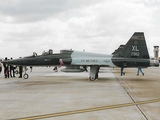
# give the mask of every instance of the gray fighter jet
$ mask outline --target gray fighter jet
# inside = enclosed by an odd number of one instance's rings
[[[53,54],[51,50],[48,54],[46,54],[35,56],[26,57],[7,61],[2,61],[8,64],[9,64],[24,66],[66,66],[66,68],[61,71],[68,72],[80,72],[85,71],[85,67],[90,67],[90,71],[89,78],[92,82],[98,78],[98,75],[100,67],[109,67],[134,68],[139,68],[137,67],[146,68],[152,66],[159,66],[159,61],[157,60],[152,60],[150,59],[145,39],[144,34],[143,32],[135,32],[126,44],[122,46],[118,49],[112,55],[98,54],[96,53],[82,52],[70,50],[61,50],[61,52],[57,54]]]

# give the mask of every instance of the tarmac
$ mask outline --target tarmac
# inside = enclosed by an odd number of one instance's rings
[[[18,78],[17,74],[15,78],[4,78],[3,73],[1,73],[0,78],[0,120],[36,120],[40,119],[47,120],[160,120],[160,73],[159,75],[160,69],[159,67],[151,67],[146,69],[142,69],[145,75],[143,76],[141,75],[137,76],[137,68],[128,68],[124,69],[125,76],[120,76],[120,68],[101,68],[99,73],[99,77],[97,81],[89,81],[89,72],[75,73],[64,73],[59,70],[58,72],[54,72],[52,67],[33,67],[33,71],[28,70],[29,77],[28,79]]]

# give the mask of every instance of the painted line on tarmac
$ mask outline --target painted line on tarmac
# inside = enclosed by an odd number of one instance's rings
[[[70,111],[56,113],[48,114],[33,116],[21,118],[10,119],[13,120],[31,120],[40,119],[49,118],[61,116],[76,114],[90,112],[103,110],[112,109],[118,108],[131,106],[138,105],[147,104],[151,103],[160,102],[160,99],[152,99],[154,100],[149,100],[137,102],[129,103],[121,104],[106,106],[91,108],[78,110]]]

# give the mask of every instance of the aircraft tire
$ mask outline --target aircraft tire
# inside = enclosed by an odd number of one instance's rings
[[[90,76],[90,78],[89,76],[90,81],[95,81],[95,78]]]
[[[23,76],[24,79],[28,79],[29,76],[26,72]]]

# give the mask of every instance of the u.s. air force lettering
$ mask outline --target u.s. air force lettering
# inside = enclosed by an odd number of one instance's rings
[[[137,57],[140,56],[139,50],[137,46],[132,46],[131,56],[133,57]]]
[[[111,61],[107,59],[81,59],[80,62],[83,63],[103,63],[101,62],[106,63],[110,63]]]
[[[94,59],[82,59],[81,62],[91,62],[94,63],[99,61],[95,59]]]

